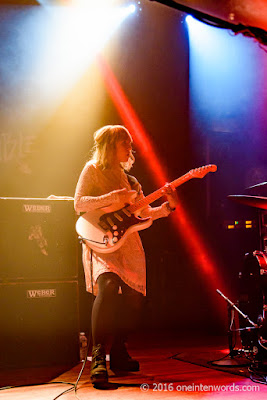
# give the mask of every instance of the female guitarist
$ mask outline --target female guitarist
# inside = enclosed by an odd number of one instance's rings
[[[111,370],[134,371],[139,371],[139,363],[130,357],[125,346],[125,341],[129,332],[136,326],[143,297],[146,293],[146,278],[145,255],[138,232],[134,231],[128,235],[121,246],[114,251],[107,253],[90,249],[90,239],[83,243],[83,261],[87,291],[92,292],[96,295],[92,310],[91,322],[93,346],[92,350],[91,379],[95,387],[104,385],[109,381],[106,367],[106,348],[109,337],[113,338],[110,353],[110,366]],[[75,212],[87,212],[90,217],[90,212],[100,211],[113,211],[121,209],[127,204],[135,203],[144,197],[141,187],[137,180],[124,172],[129,170],[135,161],[132,152],[132,137],[125,127],[118,125],[107,125],[95,132],[94,137],[95,142],[93,157],[84,167],[78,181],[75,194]],[[178,200],[176,190],[167,184],[163,189],[168,201],[157,207],[147,206],[138,213],[141,217],[149,217],[153,220],[167,216],[174,210]],[[117,307],[122,296],[123,311]],[[113,225],[114,235],[115,240],[117,227]]]

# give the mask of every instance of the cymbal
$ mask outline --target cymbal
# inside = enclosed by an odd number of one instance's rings
[[[267,197],[254,196],[244,195],[228,195],[227,197],[232,200],[238,203],[253,207],[267,210]]]
[[[255,185],[250,186],[247,188],[245,189],[249,189],[260,188],[264,186],[267,186],[267,182],[263,182]]]

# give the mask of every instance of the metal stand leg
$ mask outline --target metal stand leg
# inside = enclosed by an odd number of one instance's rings
[[[234,310],[238,311],[240,315],[248,321],[252,326],[250,329],[255,329],[259,326],[252,321],[251,321],[247,315],[246,315],[232,302],[221,292],[217,288],[217,292],[228,302],[228,313],[229,327],[228,334],[229,354],[225,357],[219,360],[214,361],[210,364],[218,366],[231,367],[246,366],[251,364],[251,361],[246,358],[244,349],[235,349],[233,343],[233,336],[234,332],[239,332],[239,329],[232,330],[232,327],[234,319]]]

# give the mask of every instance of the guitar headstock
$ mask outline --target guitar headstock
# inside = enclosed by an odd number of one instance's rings
[[[216,172],[217,170],[217,166],[214,164],[211,164],[190,170],[190,175],[194,178],[202,178],[210,172]]]

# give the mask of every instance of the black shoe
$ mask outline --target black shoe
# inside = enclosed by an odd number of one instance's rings
[[[96,346],[93,346],[92,351],[91,373],[91,380],[94,386],[98,386],[105,385],[108,381],[108,375],[106,365],[106,356],[105,349],[103,345],[100,344]]]
[[[116,370],[121,371],[133,371],[131,372],[139,371],[140,368],[139,363],[137,360],[132,359],[128,353],[124,343],[119,344],[121,345],[113,345],[110,351],[110,369],[114,371]]]

